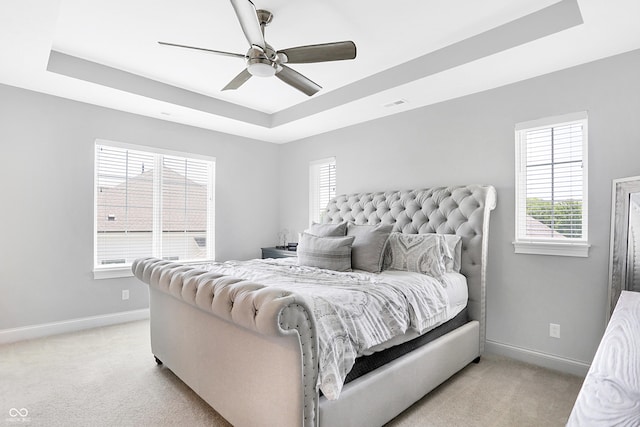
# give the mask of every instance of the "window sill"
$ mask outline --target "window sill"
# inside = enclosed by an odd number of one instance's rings
[[[94,279],[110,279],[117,278],[132,277],[133,274],[130,263],[129,265],[107,268],[101,268],[93,270]]]
[[[527,254],[546,255],[559,256],[582,257],[588,257],[589,247],[591,246],[585,242],[576,243],[542,242],[517,241],[513,243],[516,254]]]
[[[108,267],[94,268],[93,273],[94,279],[98,280],[103,279],[109,279],[118,278],[133,277],[134,275],[131,269],[131,264],[127,264],[125,265],[119,265],[116,267]],[[171,261],[185,265],[193,265],[206,264],[216,261],[212,259],[202,259],[200,260],[185,260]]]

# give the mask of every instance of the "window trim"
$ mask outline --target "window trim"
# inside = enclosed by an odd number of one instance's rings
[[[544,118],[515,124],[515,138],[516,144],[515,153],[515,230],[513,243],[516,254],[531,254],[578,257],[588,257],[589,248],[588,237],[588,115],[585,111]],[[522,221],[527,219],[522,214],[522,181],[524,177],[524,169],[526,160],[523,148],[524,143],[523,138],[524,132],[543,128],[556,127],[576,122],[582,122],[583,126],[582,160],[583,174],[582,211],[582,229],[583,235],[581,239],[572,239],[567,242],[546,238],[523,238],[518,235]]]
[[[93,190],[94,195],[93,202],[93,253],[92,260],[93,266],[92,270],[94,279],[108,279],[128,277],[132,277],[131,264],[115,264],[97,265],[97,257],[97,195],[98,170],[97,165],[97,147],[101,145],[162,155],[182,157],[197,160],[211,162],[210,181],[208,186],[207,209],[210,214],[207,217],[207,242],[214,242],[207,246],[207,259],[179,261],[185,265],[212,262],[215,258],[215,182],[216,158],[212,156],[183,152],[148,146],[126,143],[103,139],[96,139],[94,143],[93,167],[94,171]],[[154,179],[154,215],[159,215],[159,201],[155,193],[161,190],[159,181]],[[159,247],[159,240],[161,236],[154,232],[152,249],[156,254]]]
[[[324,207],[319,207],[319,169],[322,165],[329,164],[333,164],[336,169],[336,185],[337,183],[337,173],[336,156],[329,157],[315,160],[309,162],[309,225],[310,225],[317,220],[315,214]]]

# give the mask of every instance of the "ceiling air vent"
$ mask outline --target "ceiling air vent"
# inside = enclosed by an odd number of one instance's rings
[[[399,99],[397,100],[392,102],[384,105],[385,108],[389,108],[394,107],[408,103],[408,101],[404,99]]]

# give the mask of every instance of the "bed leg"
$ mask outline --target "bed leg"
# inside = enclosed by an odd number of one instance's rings
[[[481,356],[479,356],[473,360],[473,363],[478,364],[480,362],[481,358]]]
[[[157,365],[161,365],[164,363],[161,360],[154,356],[155,360],[157,364]]]

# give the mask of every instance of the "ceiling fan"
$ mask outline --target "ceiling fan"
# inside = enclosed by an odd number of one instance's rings
[[[197,47],[159,41],[161,45],[192,49],[222,55],[246,59],[246,68],[228,83],[222,90],[236,90],[252,76],[269,77],[274,75],[279,79],[309,96],[313,95],[321,89],[319,85],[286,65],[287,64],[309,63],[333,61],[354,59],[356,55],[356,47],[353,41],[345,41],[321,44],[300,46],[276,51],[264,39],[265,27],[273,20],[273,14],[265,10],[257,10],[251,0],[230,0],[250,46],[246,54],[233,53]]]

